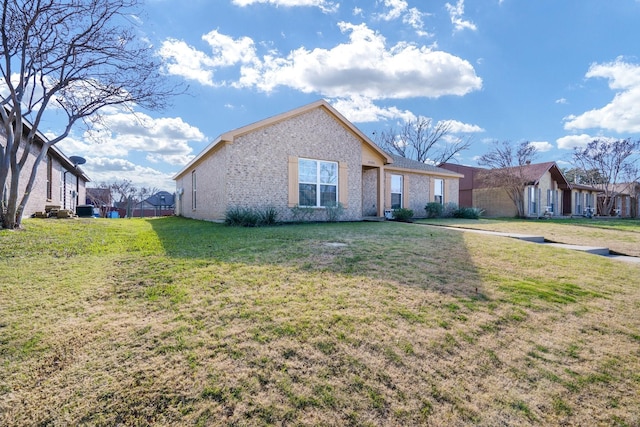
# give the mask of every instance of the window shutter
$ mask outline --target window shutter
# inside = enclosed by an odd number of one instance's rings
[[[298,205],[299,201],[298,176],[298,158],[294,156],[289,156],[288,161],[288,206],[291,207]]]
[[[403,198],[402,207],[408,209],[410,205],[409,190],[409,176],[407,175],[403,175]]]
[[[338,184],[339,186],[338,190],[339,198],[339,202],[346,208],[348,204],[348,167],[347,163],[343,162],[339,162],[339,175]]]
[[[384,197],[384,208],[386,209],[390,209],[391,207],[391,176],[388,172],[385,176]]]

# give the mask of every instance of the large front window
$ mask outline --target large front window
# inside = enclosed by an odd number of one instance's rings
[[[338,163],[317,160],[305,159],[299,159],[299,174],[298,178],[299,188],[299,206],[315,207],[336,206],[338,199],[337,195],[338,187]]]
[[[403,190],[403,176],[399,175],[391,175],[391,190],[390,188],[391,196],[391,209],[398,209],[402,208]]]

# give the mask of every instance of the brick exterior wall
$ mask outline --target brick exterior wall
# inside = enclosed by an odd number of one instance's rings
[[[408,184],[405,189],[408,191],[408,197],[405,196],[405,200],[408,198],[408,206],[403,206],[414,211],[414,218],[421,218],[426,217],[426,212],[425,208],[428,203],[434,201],[433,192],[434,194],[434,179],[439,178],[444,180],[444,200],[445,204],[452,203],[458,206],[458,201],[459,179],[455,178],[402,171],[390,170],[386,170],[385,175],[402,175],[406,180]],[[389,205],[384,207],[389,210]],[[384,190],[389,192],[389,189]]]
[[[68,209],[74,208],[79,204],[83,204],[86,199],[86,182],[82,178],[77,176],[70,172],[66,174],[66,206],[64,203],[64,193],[65,187],[62,180],[64,175],[65,168],[57,156],[50,154],[41,161],[38,167],[35,182],[28,200],[24,208],[23,217],[28,217],[39,211],[44,211],[47,205],[53,205]],[[40,148],[34,144],[31,148],[30,153],[24,166],[19,181],[19,202],[26,189],[27,183]],[[47,198],[47,163],[52,160],[51,193],[51,197]],[[4,145],[6,140],[3,135],[0,135],[0,144]],[[77,195],[77,199],[72,196],[72,191],[76,191],[76,183],[78,188]],[[7,190],[11,177],[11,172],[7,178]],[[21,148],[18,153],[18,157],[23,152]],[[48,152],[52,153],[53,149]]]
[[[484,210],[483,216],[492,217],[513,217],[517,215],[517,209],[505,189],[499,188],[487,188],[483,189],[473,189],[473,206]]]
[[[226,210],[233,207],[274,208],[278,211],[278,218],[283,221],[292,220],[293,216],[288,203],[288,185],[289,179],[288,164],[290,156],[320,160],[346,163],[348,170],[347,182],[348,188],[348,201],[340,220],[360,220],[362,215],[362,192],[361,141],[321,108],[316,108],[304,113],[239,136],[231,143],[227,143],[213,155],[208,155],[192,168],[177,179],[177,187],[184,189],[179,210],[180,214],[192,218],[218,221],[223,220]],[[195,168],[197,176],[197,209],[191,210],[191,172]],[[324,209],[319,208],[315,219],[324,219]]]
[[[192,165],[180,172],[176,179],[177,192],[176,213],[191,218],[216,221],[222,221],[228,208],[247,207],[262,209],[269,207],[277,209],[279,221],[295,220],[292,210],[292,194],[297,200],[298,176],[290,176],[292,168],[297,169],[297,159],[304,158],[338,163],[340,170],[338,199],[344,204],[344,211],[338,220],[361,220],[363,216],[373,216],[378,214],[378,203],[384,204],[384,200],[378,200],[378,186],[384,186],[385,174],[398,172],[385,171],[378,184],[379,167],[384,167],[383,157],[372,149],[344,123],[324,108],[311,108],[296,114],[284,115],[279,119],[251,125],[223,136],[213,148]],[[417,216],[425,216],[424,208],[432,191],[430,173],[414,173],[403,171],[409,178],[409,206]],[[458,202],[458,178],[445,177],[447,201]],[[192,196],[191,173],[195,170],[197,178],[197,208],[192,210]],[[310,220],[325,220],[327,211],[323,208],[316,208]]]
[[[176,182],[177,188],[182,190],[182,195],[178,195],[176,203],[176,213],[186,217],[204,220],[223,220],[227,207],[227,179],[228,145],[222,144],[213,155],[209,155],[183,175]],[[193,209],[193,188],[192,184],[194,171],[196,179],[196,207]]]

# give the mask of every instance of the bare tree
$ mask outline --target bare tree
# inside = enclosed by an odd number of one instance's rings
[[[151,47],[138,41],[131,17],[138,0],[3,0],[0,19],[0,69],[2,76],[2,96],[0,100],[0,115],[5,145],[0,144],[0,193],[2,225],[7,228],[19,228],[23,211],[35,181],[38,167],[50,147],[68,136],[75,123],[82,120],[89,128],[91,120],[97,120],[102,109],[108,106],[129,106],[134,104],[149,109],[160,109],[176,92],[175,87],[166,87]],[[61,113],[66,119],[62,131],[48,140],[38,137],[38,129],[46,114]],[[23,170],[30,154],[36,157],[30,171],[24,171],[27,178],[26,190],[20,193],[19,181],[23,176]]]
[[[621,193],[630,192],[634,183],[640,179],[640,157],[638,153],[640,149],[640,140],[623,139],[625,140],[595,140],[591,142],[584,148],[575,147],[573,155],[574,164],[584,170],[597,170],[601,179],[597,181],[587,183],[602,190],[603,194],[598,199],[599,212],[604,215],[609,215],[615,205],[617,195]]]
[[[580,184],[589,185],[600,184],[604,183],[606,179],[599,173],[601,172],[595,169],[587,170],[576,167],[571,168],[565,168],[561,170],[569,182]]]
[[[130,180],[124,179],[123,180],[114,182],[110,184],[111,191],[117,199],[117,205],[121,206],[125,206],[125,217],[131,217],[132,213],[133,205],[135,201],[135,197],[139,190],[134,186]]]
[[[112,193],[112,188],[110,184],[102,183],[97,186],[92,188],[87,188],[86,194],[87,198],[92,205],[100,210],[100,216],[104,218],[112,205],[113,198]]]
[[[519,217],[525,217],[525,189],[528,180],[525,172],[526,168],[534,159],[537,153],[536,149],[529,141],[521,142],[515,147],[508,141],[494,141],[492,150],[478,158],[478,164],[489,169],[478,174],[478,179],[482,181],[485,186],[496,188],[503,188],[515,205]]]
[[[393,154],[421,162],[427,162],[439,165],[445,163],[458,153],[469,148],[471,144],[471,137],[463,138],[453,135],[451,122],[443,121],[438,122],[434,125],[430,118],[421,117],[413,121],[407,121],[399,131],[392,129],[387,132],[381,132],[377,137],[376,143],[383,149]]]

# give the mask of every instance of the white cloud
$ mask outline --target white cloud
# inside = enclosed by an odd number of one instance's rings
[[[408,8],[408,3],[404,0],[384,0],[384,5],[390,9],[387,12],[379,15],[381,19],[388,21],[394,20],[400,18],[403,14]]]
[[[619,58],[612,62],[600,64],[592,64],[586,74],[585,78],[606,78],[609,82],[609,88],[617,92],[610,103],[601,108],[587,111],[579,115],[572,115],[565,117],[565,123],[564,128],[568,130],[599,129],[614,131],[618,133],[640,133],[640,65],[628,63]]]
[[[87,160],[87,163],[83,166],[92,180],[89,186],[95,185],[96,186],[101,183],[112,183],[126,179],[130,180],[135,187],[155,188],[160,190],[173,191],[175,188],[175,183],[172,179],[172,173],[165,173],[149,167],[138,165],[126,159],[114,158],[95,157]]]
[[[415,8],[409,8],[406,0],[384,0],[383,3],[389,9],[384,13],[378,14],[377,17],[385,21],[390,21],[402,18],[402,22],[410,26],[417,31],[418,35],[423,36],[431,36],[433,35],[423,30],[424,25],[423,18],[426,14]]]
[[[405,42],[387,48],[385,38],[363,24],[358,25],[342,22],[338,24],[343,33],[350,33],[348,43],[340,44],[330,49],[317,48],[310,51],[302,47],[290,53],[287,57],[265,56],[260,67],[246,66],[241,69],[242,76],[235,86],[242,87],[255,87],[268,93],[281,85],[307,93],[318,92],[327,97],[345,97],[362,96],[374,99],[399,99],[417,97],[428,97],[435,98],[445,95],[463,95],[481,88],[482,82],[469,62],[448,53]]]
[[[570,135],[559,138],[556,141],[557,145],[559,149],[572,149],[576,147],[586,147],[587,144],[594,140],[594,137],[587,134],[581,134],[579,135]]]
[[[399,119],[403,121],[415,120],[415,115],[407,110],[403,111],[395,107],[383,108],[377,106],[368,98],[356,96],[348,99],[338,99],[331,101],[332,106],[348,119],[351,122],[356,123],[377,122],[381,120],[388,120]]]
[[[213,52],[212,62],[212,66],[217,67],[233,66],[239,63],[250,63],[256,60],[254,41],[248,37],[242,37],[235,40],[232,37],[219,33],[216,29],[202,36],[202,39],[208,43],[211,47]]]
[[[177,75],[189,80],[194,80],[203,85],[209,86],[213,86],[213,68],[215,63],[213,59],[209,57],[204,53],[188,45],[183,41],[172,39],[167,39],[162,44],[158,52],[164,61],[165,72],[172,75]]]
[[[445,7],[449,13],[451,21],[456,31],[460,31],[465,29],[469,29],[474,31],[478,29],[473,22],[463,19],[464,13],[464,0],[458,0],[458,2],[454,5],[446,3]]]
[[[477,125],[463,123],[456,120],[448,120],[444,121],[441,121],[449,124],[451,133],[477,133],[484,132],[484,129]]]
[[[133,182],[153,179],[156,183],[160,180],[166,181],[162,188],[165,188],[172,175],[163,173],[151,168],[145,168],[123,158],[144,155],[148,161],[158,164],[174,166],[184,165],[193,158],[193,150],[189,143],[205,142],[206,138],[199,129],[185,122],[180,118],[152,118],[142,113],[130,114],[117,112],[104,116],[100,122],[96,122],[90,134],[86,134],[82,137],[72,136],[66,138],[58,144],[62,151],[71,155],[79,155],[86,158],[88,162],[82,167],[94,182],[108,181],[104,173],[110,173],[118,179],[129,179]]]
[[[325,0],[232,0],[232,3],[238,6],[243,7],[255,4],[268,4],[276,6],[295,7],[303,6],[307,7],[311,6],[320,8],[323,12],[335,12],[339,7],[339,3]]]
[[[560,98],[555,101],[556,104],[566,104],[569,102],[564,98]]]
[[[202,36],[203,40],[208,43],[212,50],[212,55],[208,55],[187,44],[183,41],[172,39],[168,39],[163,42],[158,52],[163,59],[166,73],[177,75],[189,80],[194,80],[205,86],[214,86],[214,71],[219,68],[250,63],[257,61],[254,42],[248,37],[243,37],[236,39],[214,30]]]
[[[546,141],[533,141],[529,143],[534,147],[535,147],[537,151],[542,152],[546,152],[551,150],[555,147],[550,143]]]

